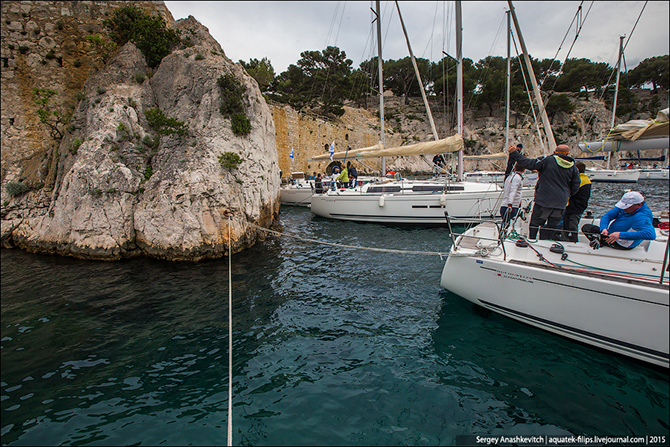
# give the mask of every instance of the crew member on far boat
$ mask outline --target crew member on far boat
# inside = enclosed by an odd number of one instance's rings
[[[635,191],[631,191],[624,194],[619,202],[600,219],[600,226],[586,224],[582,226],[582,231],[591,242],[591,248],[598,249],[602,244],[616,249],[629,250],[636,247],[644,240],[656,240],[656,232],[653,226],[653,216],[641,193]]]
[[[573,195],[578,192],[580,185],[580,176],[574,161],[569,155],[569,147],[564,144],[557,146],[552,156],[535,159],[529,159],[520,154],[518,146],[510,146],[508,150],[510,158],[519,166],[538,172],[538,178],[535,189],[534,204],[530,222],[529,238],[534,240],[541,225],[540,239],[553,239],[569,199]]]

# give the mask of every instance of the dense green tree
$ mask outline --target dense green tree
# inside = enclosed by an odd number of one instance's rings
[[[588,94],[589,90],[597,89],[603,87],[607,81],[611,76],[613,70],[607,63],[595,63],[583,58],[581,59],[568,59],[562,69],[562,73],[558,79],[555,90],[563,92],[579,92],[583,89],[585,92],[585,98],[588,102]]]
[[[181,43],[178,31],[167,28],[165,20],[161,17],[149,15],[134,5],[129,5],[116,9],[111,18],[103,20],[103,24],[109,31],[111,39],[120,47],[129,41],[133,42],[144,55],[148,65],[153,68],[158,66],[163,58],[172,52],[175,47]]]
[[[249,75],[253,77],[257,82],[261,91],[263,92],[267,91],[269,87],[275,78],[275,72],[270,61],[266,56],[259,61],[258,59],[250,59],[249,64],[242,60],[238,61],[245,69]]]
[[[564,94],[555,94],[546,100],[546,111],[552,125],[554,118],[558,112],[562,112],[568,114],[573,112],[575,108],[568,95]]]
[[[410,57],[409,56],[402,59],[385,61],[383,65],[384,84],[393,91],[394,94],[405,97],[405,104],[409,104],[409,96],[415,97],[421,95],[420,88],[424,88],[433,81],[429,78],[430,63],[427,59],[421,58],[416,58],[417,67],[419,71],[423,85],[420,85],[416,77],[415,71]]]
[[[667,90],[670,88],[670,75],[669,71],[670,65],[670,60],[669,55],[665,55],[648,58],[642,61],[639,65],[629,72],[629,81],[632,86],[641,87],[648,83],[652,84],[654,93],[657,94],[657,88],[661,87]]]
[[[479,74],[479,88],[476,97],[477,101],[481,101],[487,105],[489,109],[489,116],[493,116],[494,107],[504,104],[506,92],[506,59],[501,57],[488,56],[475,64]]]
[[[455,92],[457,72],[456,67],[456,62],[450,58],[445,57],[435,65],[432,70],[435,79],[432,85],[433,92],[438,95],[444,95],[446,88],[448,96],[454,96]],[[464,58],[462,62],[463,64],[463,92],[465,101],[470,101],[473,94],[477,86],[478,72],[472,60],[468,58]]]
[[[346,53],[335,46],[330,46],[322,51],[305,51],[301,53],[301,58],[296,65],[290,65],[287,71],[280,74],[273,85],[279,99],[287,102],[295,107],[300,108],[307,106],[316,107],[325,115],[333,114],[340,117],[344,112],[343,105],[345,99],[358,99],[354,96],[361,89],[354,89],[354,79],[352,75],[352,60],[346,58]]]

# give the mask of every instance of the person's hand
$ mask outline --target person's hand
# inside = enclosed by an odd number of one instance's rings
[[[619,238],[620,233],[619,232],[616,232],[609,234],[606,239],[607,242],[611,244],[612,243],[616,242]]]
[[[609,234],[607,229],[603,229],[601,232],[601,233],[603,236],[607,236]]]

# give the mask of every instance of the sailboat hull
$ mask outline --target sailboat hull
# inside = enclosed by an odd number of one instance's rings
[[[509,241],[505,242],[505,257],[500,249],[491,255],[480,251],[482,246],[471,240],[471,248],[463,247],[452,252],[445,264],[441,279],[443,287],[476,304],[492,311],[524,323],[580,342],[663,367],[668,368],[669,311],[667,278],[662,286],[657,282],[661,264],[650,259],[662,259],[665,242],[653,242],[650,246],[626,252],[613,253],[606,266],[629,275],[609,276],[587,268],[569,269],[553,267],[547,263],[538,263],[535,251],[529,247],[521,248]],[[591,249],[586,242],[565,244],[569,258],[585,266],[594,265],[604,258],[599,252],[616,250],[605,247],[597,252]],[[561,260],[561,254],[549,251],[552,241],[540,241],[532,245],[554,265],[569,264]],[[647,280],[638,280],[646,275]]]
[[[355,192],[339,194],[314,195],[311,199],[311,211],[318,216],[341,220],[399,225],[446,226],[445,212],[453,219],[463,223],[474,222],[494,218],[499,215],[501,194],[492,183],[490,191],[419,194],[385,193],[379,194]],[[533,189],[524,189],[523,196],[526,204],[533,196]]]

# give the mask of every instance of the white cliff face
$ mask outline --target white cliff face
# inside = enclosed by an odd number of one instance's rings
[[[172,260],[194,260],[219,257],[228,252],[228,212],[235,213],[231,223],[231,242],[233,253],[249,246],[265,235],[237,219],[268,227],[276,219],[279,209],[279,167],[272,116],[254,80],[238,65],[232,63],[202,25],[191,17],[174,23],[176,27],[186,31],[195,45],[169,54],[151,76],[143,56],[132,43],[126,44],[110,62],[86,81],[84,91],[86,98],[80,102],[73,120],[76,129],[64,138],[59,149],[61,156],[56,183],[48,208],[40,216],[28,217],[8,214],[3,221],[3,239],[30,251],[54,253],[92,259],[114,259],[142,255]],[[246,88],[243,102],[252,127],[250,135],[238,136],[233,133],[230,121],[219,112],[221,96],[217,78],[232,73]],[[150,147],[159,135],[148,123],[144,111],[158,107],[166,116],[188,124],[188,135],[161,135],[157,148]],[[236,170],[222,167],[218,158],[225,152],[234,152],[244,159]],[[140,84],[134,79],[136,73],[145,73],[147,78]]]

